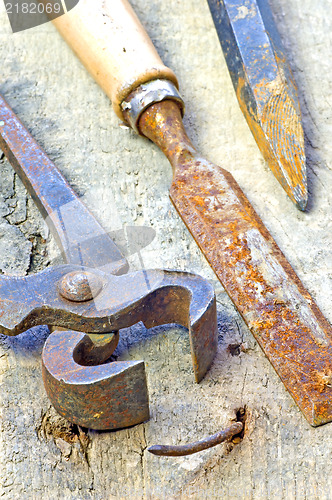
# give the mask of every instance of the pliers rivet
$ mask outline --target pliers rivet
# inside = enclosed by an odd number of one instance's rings
[[[103,287],[103,282],[101,278],[92,272],[84,271],[72,271],[64,276],[58,284],[58,289],[61,296],[68,300],[76,302],[82,302],[91,300],[99,294]]]

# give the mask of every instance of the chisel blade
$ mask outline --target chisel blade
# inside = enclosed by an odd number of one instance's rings
[[[256,141],[269,167],[290,198],[300,210],[304,210],[307,203],[307,181],[303,131],[301,123],[301,115],[296,86],[276,27],[267,0],[208,0],[209,5],[240,107],[248,123]]]
[[[140,120],[140,130],[161,148],[172,164],[174,174],[170,192],[171,200],[231,299],[286,387],[311,425],[316,426],[332,421],[332,329],[282,253],[231,174],[202,157],[191,144],[183,128],[179,109],[175,103],[165,101],[153,105],[145,111]]]
[[[332,421],[332,329],[270,235],[233,178],[229,173],[203,159],[196,159],[196,161],[179,168],[172,185],[170,195],[176,208],[236,307],[288,390],[311,425],[316,426]]]

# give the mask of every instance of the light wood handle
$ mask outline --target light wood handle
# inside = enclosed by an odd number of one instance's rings
[[[143,83],[160,78],[170,80],[178,87],[177,79],[173,72],[163,64],[156,50],[147,34],[127,0],[80,0],[77,6],[64,15],[57,18],[53,22],[66,41],[78,56],[88,70],[112,101],[115,112],[122,120],[121,102],[136,88]]]

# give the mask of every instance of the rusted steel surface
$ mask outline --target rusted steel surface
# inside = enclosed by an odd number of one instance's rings
[[[172,164],[174,175],[170,193],[172,201],[232,300],[292,396],[310,423],[315,426],[332,421],[332,329],[255,212],[231,174],[201,157],[190,142],[183,127],[180,110],[175,102],[168,101],[151,105],[142,115],[139,124],[141,132],[159,146]]]
[[[147,328],[168,323],[178,323],[188,328],[195,379],[199,382],[211,365],[217,346],[217,323],[215,294],[211,285],[201,277],[185,272],[154,270],[144,270],[116,276],[128,270],[127,262],[111,239],[70,188],[61,174],[25,129],[4,100],[0,96],[0,146],[31,193],[62,247],[68,264],[49,268],[37,274],[25,277],[12,277],[0,276],[0,333],[16,335],[33,326],[43,324],[76,330],[89,333],[55,332],[50,335],[43,353],[43,375],[45,386],[52,403],[62,415],[78,424],[98,429],[112,429],[133,425],[148,418],[148,401],[144,365],[141,361],[103,364],[117,346],[118,330],[142,321]]]
[[[70,301],[77,302],[83,302],[97,298],[103,287],[103,281],[101,277],[92,272],[86,271],[73,271],[66,274],[63,278],[57,285],[59,294],[64,298]]]
[[[42,370],[44,383],[49,397],[56,410],[63,416],[72,422],[88,428],[100,430],[122,428],[137,424],[149,419],[149,404],[144,361],[125,361],[102,364],[113,352],[102,350],[96,366],[86,366],[84,358],[84,351],[90,347],[92,343],[88,336],[81,333],[69,331],[59,331],[47,338],[42,355]]]
[[[267,0],[208,0],[209,5],[239,103],[259,147],[270,168],[288,195],[296,204],[299,209],[304,210],[307,202],[307,186],[303,130],[301,123],[301,115],[296,86],[289,67],[281,40],[273,19]]]
[[[133,325],[142,321],[147,328],[170,323],[177,323],[189,329],[190,341],[195,377],[198,383],[211,365],[217,344],[216,305],[213,288],[206,280],[197,275],[180,271],[144,270],[130,273],[120,276],[106,274],[99,270],[82,268],[70,265],[64,265],[49,268],[36,274],[25,277],[12,277],[0,276],[0,333],[8,335],[16,335],[36,325],[45,324],[91,333],[104,333],[116,331]],[[68,275],[72,275],[76,272],[95,276],[102,284],[101,290],[92,300],[76,301],[66,299],[59,292],[59,286]]]
[[[208,437],[199,441],[185,445],[155,445],[148,448],[148,451],[153,454],[159,456],[183,456],[192,454],[208,449],[234,437],[242,431],[244,426],[242,422],[234,423],[226,429]]]
[[[69,321],[75,321],[78,328],[89,332],[116,331],[142,321],[147,328],[168,323],[177,323],[189,328],[189,333],[193,368],[196,381],[200,382],[211,365],[217,348],[216,302],[213,289],[206,281],[196,275],[178,272],[152,270],[133,273],[121,276],[111,276],[105,277],[103,289],[91,304],[87,302],[71,302],[59,309],[56,297],[51,298],[51,306],[47,309],[48,319],[55,315],[55,324],[73,327]],[[50,336],[45,345],[42,356],[43,378],[47,393],[53,405],[61,415],[71,421],[83,426],[95,429],[114,429],[136,424],[148,419],[149,411],[144,361],[102,363],[112,354],[108,340],[104,348],[95,346],[89,337],[82,333],[72,332],[55,332]]]

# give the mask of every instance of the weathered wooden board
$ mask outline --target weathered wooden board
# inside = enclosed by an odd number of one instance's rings
[[[142,359],[146,360],[151,406],[151,420],[145,424],[113,433],[80,432],[59,419],[50,407],[41,380],[40,354],[48,329],[38,328],[14,338],[0,337],[1,410],[0,429],[0,465],[1,493],[4,498],[129,499],[152,498],[331,499],[332,481],[331,476],[332,424],[312,429],[302,416],[245,326],[168,200],[171,171],[167,161],[153,144],[120,127],[107,99],[81,66],[50,24],[12,35],[2,4],[0,20],[1,91],[9,103],[104,226],[112,230],[143,225],[155,228],[156,236],[150,245],[130,257],[132,269],[160,267],[184,269],[196,272],[211,280],[217,290],[220,336],[218,355],[210,372],[200,385],[193,383],[187,331],[174,326],[147,331],[140,324],[123,333],[118,353],[120,359]],[[186,123],[190,136],[207,157],[233,174],[325,315],[331,322],[331,211],[332,201],[331,178],[332,160],[331,131],[332,100],[331,17],[329,0],[270,0],[298,86],[302,108],[308,161],[310,199],[309,212],[299,213],[286,197],[264,162],[239,108],[205,0],[134,0],[134,5],[166,64],[176,71],[187,106]],[[6,161],[2,159],[0,181],[0,270],[6,274],[32,273],[60,260],[59,252],[31,200]],[[153,457],[145,449],[155,443],[185,443],[215,432],[227,424],[235,409],[244,404],[251,416],[249,430],[244,440],[232,449],[223,445],[193,456],[174,459]],[[241,348],[228,348],[235,343]]]

